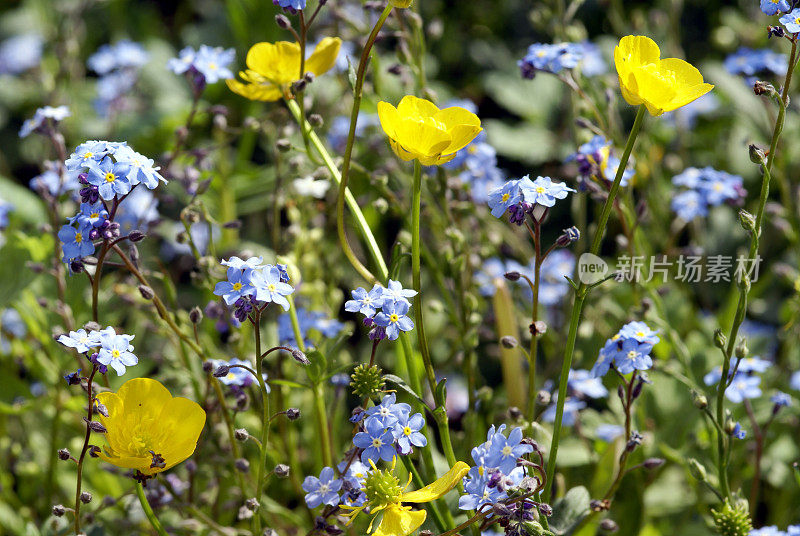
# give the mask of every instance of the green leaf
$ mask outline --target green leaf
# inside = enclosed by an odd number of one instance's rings
[[[446,384],[447,378],[442,378],[444,379],[440,380],[436,387],[436,395],[435,399],[437,402],[437,404],[442,403],[446,400]]]
[[[356,69],[354,65],[351,61],[349,57],[347,57],[348,67],[348,79],[352,90],[355,92],[357,77]]]
[[[309,385],[293,381],[282,379],[275,379],[273,380],[269,380],[269,385],[281,385],[293,388],[312,389]]]
[[[557,535],[563,535],[570,534],[576,527],[590,512],[590,495],[588,490],[583,485],[569,490],[564,497],[556,501],[553,507],[553,515],[550,520],[550,529]]]
[[[3,199],[14,206],[13,216],[28,223],[37,224],[43,221],[48,221],[44,206],[40,198],[30,190],[12,181],[5,177],[0,176],[0,189],[3,193]]]
[[[403,379],[395,375],[389,374],[385,374],[383,377],[384,380],[394,384],[401,390],[405,392],[416,399],[421,403],[427,407],[426,403],[421,396],[416,393]]]
[[[33,271],[25,267],[26,261],[41,262],[48,256],[52,254],[53,249],[53,239],[51,235],[45,234],[37,237],[27,236],[21,232],[17,232],[10,235],[6,244],[0,250],[0,258],[9,260],[0,264],[0,303],[10,303],[15,300],[19,293],[27,287],[38,276]]]
[[[327,359],[319,350],[313,349],[306,352],[306,357],[309,359],[310,363],[306,368],[307,375],[313,384],[319,384],[327,370]]]

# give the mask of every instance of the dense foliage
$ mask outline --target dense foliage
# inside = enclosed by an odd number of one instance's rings
[[[0,381],[0,534],[441,535],[800,535],[800,181],[800,115],[795,105],[800,7],[796,1],[446,0],[247,0],[160,2],[117,0],[25,0],[0,6]]]

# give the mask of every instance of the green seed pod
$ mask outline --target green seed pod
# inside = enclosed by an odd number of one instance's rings
[[[369,397],[380,392],[383,386],[382,372],[380,368],[374,365],[369,367],[364,364],[360,364],[352,373],[350,386],[352,387],[354,394],[360,397]]]
[[[727,498],[719,510],[712,510],[711,513],[715,523],[717,531],[721,536],[747,536],[752,529],[752,525],[746,504],[739,504],[732,506]]]

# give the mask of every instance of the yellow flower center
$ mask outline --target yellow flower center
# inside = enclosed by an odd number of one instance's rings
[[[99,218],[99,213],[95,212],[94,212],[90,214],[90,218]]]
[[[267,287],[268,291],[273,292],[275,292],[276,288],[274,284],[268,284]]]
[[[469,153],[474,155],[475,154],[478,152],[478,148],[474,145],[472,145],[468,147],[467,150]]]
[[[84,153],[82,157],[84,159],[88,159],[93,157],[94,156],[92,152],[90,151],[88,151]]]
[[[111,353],[113,358],[119,358],[120,356],[120,351],[116,349],[113,349]]]
[[[544,194],[546,191],[546,189],[545,188],[541,186],[537,186],[535,189],[536,193],[540,194]]]
[[[636,331],[636,336],[640,337],[644,337],[645,335],[646,334],[642,331],[638,331],[637,333]]]
[[[713,189],[718,192],[722,190],[723,188],[722,184],[718,182],[713,184]]]
[[[502,450],[503,457],[504,456],[510,456],[512,453],[512,449],[511,447],[507,445]]]
[[[399,316],[396,314],[391,314],[389,318],[391,322],[395,323],[396,322],[399,320]]]
[[[115,174],[111,172],[107,172],[105,175],[105,181],[110,183],[115,181],[117,179],[116,178]]]
[[[502,202],[507,202],[510,197],[510,194],[506,193],[502,195]]]
[[[632,350],[628,352],[627,357],[628,359],[633,360],[638,356],[638,352]]]
[[[79,231],[75,236],[75,242],[79,244],[82,242],[83,238],[82,239],[82,235]]]
[[[372,446],[376,448],[380,448],[382,445],[382,440],[379,438],[374,438],[372,441]]]
[[[216,70],[217,69],[217,65],[213,62],[212,62],[208,64],[208,68],[212,70]]]
[[[236,283],[234,283],[233,286],[232,285],[234,291],[239,291],[243,287],[242,283],[238,282]]]
[[[800,24],[800,17],[796,17],[794,22],[796,23],[794,24]]]
[[[404,426],[403,432],[405,436],[410,436],[412,432],[411,428],[407,426],[405,428]]]

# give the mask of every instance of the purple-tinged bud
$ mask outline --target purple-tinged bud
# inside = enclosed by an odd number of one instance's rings
[[[97,421],[89,421],[85,416],[83,419],[88,425],[91,431],[98,433],[106,433],[107,431],[106,427],[101,423]]]
[[[146,234],[143,232],[139,230],[132,230],[128,235],[128,240],[133,243],[135,243],[139,242],[145,238]]]
[[[230,373],[230,366],[226,365],[221,365],[214,371],[213,375],[218,378],[226,376]]]
[[[64,448],[63,448],[58,451],[58,456],[59,460],[66,461],[70,459],[71,458],[71,454],[68,449]]]
[[[87,185],[89,184],[88,179],[88,174],[84,172],[79,174],[78,175],[78,179],[79,183],[83,185]]]
[[[52,507],[52,512],[53,516],[58,517],[62,517],[66,512],[66,507],[60,504],[57,504]]]
[[[154,291],[148,286],[144,285],[140,285],[139,284],[138,289],[142,297],[146,300],[152,300],[154,297]]]
[[[553,515],[553,511],[552,507],[548,504],[544,503],[540,504],[538,509],[541,514],[547,517],[549,517]]]
[[[293,349],[291,353],[293,358],[299,363],[303,365],[309,365],[310,361],[304,353],[298,349]]]
[[[559,236],[556,241],[556,245],[560,247],[565,247],[579,240],[580,236],[580,232],[577,227],[573,226],[563,230],[563,234]]]
[[[648,458],[642,464],[644,468],[652,470],[661,466],[665,463],[665,460],[660,458]]]
[[[80,495],[80,501],[84,504],[88,504],[91,502],[92,498],[92,494],[86,491],[83,491]]]
[[[290,469],[288,465],[279,463],[275,466],[273,471],[277,478],[287,478],[290,473]]]
[[[291,23],[289,20],[286,16],[282,14],[278,14],[275,18],[275,21],[278,27],[282,29],[288,29],[291,27]]]
[[[508,280],[513,282],[518,281],[521,277],[521,276],[520,272],[516,271],[509,271],[504,274],[504,277]]]
[[[98,458],[101,451],[99,447],[95,445],[90,445],[88,451],[90,457],[94,458]]]
[[[243,458],[240,458],[235,461],[235,466],[237,470],[243,473],[248,473],[250,468],[250,464],[248,460]]]
[[[619,527],[617,523],[610,519],[605,519],[601,521],[600,526],[601,530],[612,533],[618,531]]]
[[[285,413],[286,417],[291,421],[294,421],[300,418],[301,414],[301,411],[297,408],[295,408],[291,407],[293,408],[288,408]]]

